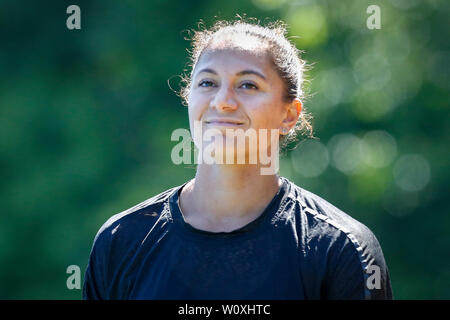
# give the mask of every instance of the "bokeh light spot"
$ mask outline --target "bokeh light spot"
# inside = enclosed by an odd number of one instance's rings
[[[423,189],[429,183],[430,179],[430,167],[429,163],[422,155],[418,154],[409,154],[401,157],[396,161],[393,172],[395,181],[398,187],[405,191],[412,192],[419,191]]]
[[[322,10],[319,6],[301,6],[288,15],[286,19],[291,28],[290,34],[301,37],[293,39],[300,48],[306,48],[313,47],[325,42],[328,37],[326,18]]]
[[[386,58],[381,55],[369,53],[369,54],[364,55],[357,60],[353,68],[354,75],[357,82],[367,90],[380,90],[390,81],[391,75],[389,64]]]
[[[320,142],[315,140],[306,140],[299,145],[292,153],[291,158],[293,167],[295,171],[305,177],[316,177],[323,173],[328,166],[329,162],[329,157],[327,148]]]
[[[331,154],[332,161],[332,165],[340,171],[348,175],[359,172],[363,169],[361,151],[361,139],[351,134],[343,133],[345,134],[338,134],[331,138],[328,144],[328,148]]]
[[[362,139],[361,149],[362,148],[362,160],[368,165],[374,168],[382,168],[388,166],[395,158],[397,154],[397,145],[396,141],[390,134],[385,131],[380,130],[376,130],[367,132]]]

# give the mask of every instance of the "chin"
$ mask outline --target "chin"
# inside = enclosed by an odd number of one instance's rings
[[[232,139],[230,139],[227,146],[225,139],[223,144],[206,141],[203,142],[203,156],[214,158],[216,164],[256,164],[258,160],[258,149],[249,150],[248,145],[246,146],[241,145],[237,146]],[[228,156],[231,159],[227,159],[227,154]]]

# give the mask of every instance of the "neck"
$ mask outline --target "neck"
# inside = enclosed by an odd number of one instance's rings
[[[261,175],[260,166],[256,165],[213,165],[199,164],[197,170],[195,179],[191,180],[183,189],[180,198],[180,205],[186,220],[197,221],[203,219],[212,223],[218,223],[228,221],[250,222],[259,216],[271,201],[281,186],[281,180],[277,174],[269,175]]]

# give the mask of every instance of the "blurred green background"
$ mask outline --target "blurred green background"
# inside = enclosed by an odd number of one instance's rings
[[[0,193],[0,299],[81,299],[81,290],[66,288],[66,266],[79,264],[83,277],[93,238],[108,217],[195,176],[195,166],[172,164],[169,153],[176,143],[169,140],[172,130],[189,127],[186,108],[170,87],[179,90],[179,76],[187,66],[187,30],[195,28],[201,18],[208,27],[217,19],[229,19],[238,14],[265,19],[282,19],[290,25],[290,34],[312,69],[307,74],[310,97],[304,105],[313,114],[316,140],[306,140],[281,160],[281,173],[297,184],[321,196],[368,226],[376,235],[382,247],[391,275],[395,299],[450,299],[450,220],[448,200],[449,172],[448,162],[450,130],[449,115],[449,2],[444,0],[336,1],[215,0],[203,1],[31,1],[0,1],[0,168],[1,172]],[[68,30],[66,7],[76,3],[81,9],[81,30]],[[369,30],[366,25],[368,5],[378,5],[381,10],[381,29]]]

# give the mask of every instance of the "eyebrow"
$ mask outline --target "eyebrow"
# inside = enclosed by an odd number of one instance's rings
[[[237,73],[238,77],[239,76],[250,74],[256,75],[264,80],[266,80],[266,77],[259,72],[252,70],[244,70]],[[211,73],[217,75],[217,72],[212,69],[206,68],[204,69],[203,69],[198,72],[199,74],[203,72]]]

